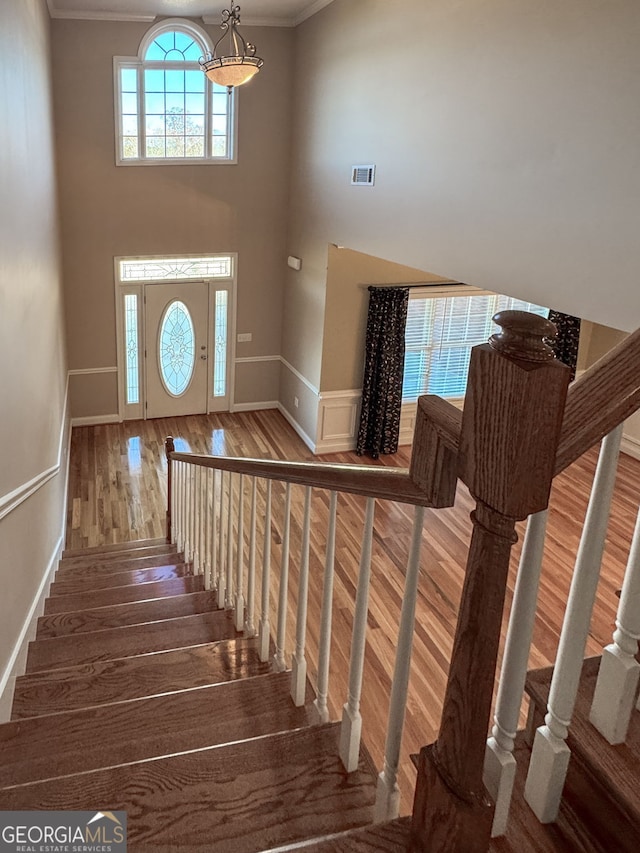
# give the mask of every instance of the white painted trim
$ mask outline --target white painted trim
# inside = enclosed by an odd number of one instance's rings
[[[640,440],[630,436],[623,435],[621,446],[621,451],[626,454],[636,459],[640,459]]]
[[[312,452],[315,453],[315,444],[312,440],[295,419],[279,401],[277,407],[280,412],[290,424],[294,430]]]
[[[315,447],[314,452],[315,455],[320,455],[343,452],[353,452],[356,448],[356,438],[350,439],[331,441],[325,441],[319,440]]]
[[[0,722],[9,720],[12,702],[15,679],[23,668],[29,641],[35,638],[38,618],[44,610],[44,604],[48,594],[50,584],[64,545],[64,532],[59,537],[54,548],[36,594],[22,627],[3,673],[0,677]],[[66,505],[66,492],[63,499]],[[4,695],[8,689],[10,694]],[[67,516],[65,510],[63,517]]]
[[[71,423],[71,427],[117,423],[123,422],[118,413],[113,414],[100,415],[72,418]]]
[[[334,1],[332,0],[316,0],[299,13],[294,19],[294,25],[297,26],[304,21],[314,15]]]
[[[99,21],[151,22],[155,21],[156,15],[150,14],[121,13],[85,10],[56,10],[51,1],[52,0],[48,0],[49,11],[51,18],[60,19]]]
[[[360,398],[362,394],[362,389],[348,389],[350,390],[319,392],[319,400],[330,399],[336,399]]]
[[[118,369],[117,365],[110,367],[89,368],[75,369],[68,370],[68,376],[81,375],[104,374],[117,373]]]
[[[67,376],[61,423],[56,462],[51,466],[37,475],[0,498],[0,521],[4,518],[43,486],[59,472],[62,458],[62,447],[68,408],[68,401],[69,381]]]
[[[280,356],[281,363],[301,381],[314,395],[319,396],[320,393],[318,388],[317,388],[282,356]]]
[[[278,409],[280,405],[278,401],[262,401],[260,402],[238,403],[233,406],[231,410],[232,413],[265,410]]]
[[[295,18],[291,17],[287,17],[271,18],[247,16],[241,15],[241,27],[249,26],[260,27],[280,27],[291,28],[296,26]],[[221,21],[220,15],[205,14],[201,17],[205,24],[213,26],[219,26]]]
[[[281,356],[277,355],[270,355],[266,356],[260,356],[238,357],[234,358],[236,363],[247,363],[270,362],[282,362]]]

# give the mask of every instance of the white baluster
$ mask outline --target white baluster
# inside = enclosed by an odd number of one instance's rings
[[[182,474],[183,462],[175,462],[175,471],[176,477],[175,481],[176,499],[175,527],[176,529],[176,545],[179,552],[183,551],[182,513]]]
[[[177,484],[177,470],[178,464],[175,460],[168,459],[167,464],[171,471],[171,492],[169,496],[169,507],[171,522],[171,544],[176,545],[177,543]]]
[[[373,527],[375,504],[375,499],[367,498],[365,522],[356,596],[351,651],[348,693],[348,700],[343,709],[339,747],[340,757],[347,772],[353,772],[358,767],[362,722],[360,711],[360,702],[364,664],[371,564]]]
[[[234,480],[234,475],[230,471],[228,485],[228,502],[227,506],[228,510],[227,519],[227,543],[226,566],[226,590],[225,605],[226,609],[232,609],[234,605],[234,599],[233,590],[234,584],[233,561],[233,496],[234,490],[233,486]]]
[[[270,570],[271,554],[271,480],[266,480],[265,509],[263,539],[262,577],[261,598],[261,612],[258,629],[260,656],[261,662],[266,662],[269,657],[270,633],[269,606]]]
[[[231,475],[224,471],[221,471],[220,503],[219,524],[219,571],[217,593],[217,600],[218,608],[222,610],[225,606],[226,594],[226,577],[224,557],[225,557],[224,538],[224,522],[226,506],[225,480]]]
[[[290,524],[291,484],[286,482],[285,492],[284,525],[281,558],[279,594],[277,622],[276,651],[274,658],[274,667],[277,672],[286,671],[286,664],[284,648],[286,640],[286,624],[288,587]]]
[[[622,429],[621,424],[603,440],[576,562],[551,685],[545,723],[536,732],[525,789],[525,798],[540,821],[547,824],[556,820],[571,752],[565,742],[574,708],[580,679],[584,654],[597,587],[616,472]]]
[[[334,577],[335,553],[336,516],[337,508],[337,494],[334,490],[330,493],[329,516],[323,585],[323,594],[320,625],[319,652],[317,690],[317,697],[314,703],[321,722],[325,723],[329,721],[329,713],[327,704],[330,658],[332,619],[332,608]]]
[[[636,659],[640,637],[640,515],[639,511],[624,579],[612,643],[603,650],[590,716],[590,721],[611,744],[620,744],[626,740],[631,714],[633,710],[640,673],[640,665]]]
[[[211,469],[211,512],[210,523],[211,527],[210,544],[210,588],[217,590],[218,586],[217,569],[217,523],[216,523],[218,503],[216,499],[216,486],[218,477],[218,473],[216,469]]]
[[[194,573],[202,574],[202,559],[201,540],[202,518],[202,491],[201,487],[202,473],[202,468],[199,466],[195,466],[195,496],[194,509],[195,513],[194,558]]]
[[[244,629],[246,636],[253,637],[257,634],[254,623],[255,599],[256,569],[256,526],[257,504],[257,479],[252,476],[251,504],[250,527],[249,556],[248,575],[247,598],[246,617]]]
[[[417,506],[415,510],[411,545],[407,566],[397,643],[395,664],[391,691],[388,726],[387,730],[383,768],[378,777],[374,818],[374,822],[393,820],[399,816],[400,792],[397,782],[397,776],[407,700],[415,618],[416,599],[418,588],[420,560],[420,551],[424,518],[424,507]]]
[[[188,491],[187,498],[187,535],[185,556],[188,562],[192,562],[193,556],[194,511],[194,472],[193,465],[188,463],[188,478],[187,487]]]
[[[503,835],[506,831],[516,771],[516,763],[513,752],[527,672],[529,653],[534,627],[538,592],[544,548],[548,511],[544,510],[529,517],[519,566],[506,641],[492,732],[492,736],[488,740],[485,754],[484,783],[495,804],[492,837]]]
[[[235,625],[236,631],[242,631],[244,626],[244,609],[245,605],[243,591],[244,553],[244,475],[240,474],[239,479],[237,545],[236,551],[237,565],[236,591],[235,598]]]
[[[204,510],[202,522],[203,526],[204,552],[204,585],[206,590],[211,590],[211,524],[210,522],[212,510],[211,493],[211,479],[212,469],[206,468],[203,469],[204,479]]]
[[[305,647],[308,597],[309,567],[310,524],[311,512],[311,497],[312,491],[310,487],[306,487],[305,494],[302,537],[296,624],[296,643],[292,661],[291,696],[295,705],[299,707],[305,704],[307,663],[305,655]]]

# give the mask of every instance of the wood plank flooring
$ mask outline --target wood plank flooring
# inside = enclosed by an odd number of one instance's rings
[[[277,411],[212,415],[77,428],[73,429],[66,548],[74,549],[163,536],[166,505],[166,465],[163,448],[164,436],[173,434],[178,450],[236,456],[364,463],[367,459],[347,453],[315,458]],[[456,505],[451,509],[427,511],[424,526],[414,648],[400,778],[403,814],[410,811],[415,774],[407,756],[433,740],[437,732],[471,527],[469,516],[473,503],[465,487],[459,487]],[[412,507],[379,500],[376,513],[368,639],[362,706],[364,739],[377,765],[381,767],[398,622],[413,512]],[[553,491],[539,607],[530,659],[532,669],[553,663],[597,454],[594,449],[557,478]],[[330,709],[335,720],[347,695],[348,656],[351,643],[352,618],[365,500],[354,496],[341,496],[339,506],[330,693]],[[640,497],[640,462],[623,455],[620,463],[600,586],[586,654],[596,654],[611,639],[617,603],[615,591],[620,587]],[[315,680],[328,493],[314,490],[310,564],[308,647],[310,678]],[[300,548],[303,488],[292,487],[292,551],[287,655],[293,650],[294,604],[298,586],[296,555]],[[274,513],[271,533],[274,567],[279,566],[282,529],[282,489],[274,486]],[[519,525],[520,541],[514,548],[505,613],[506,626],[524,527]],[[406,467],[409,461],[409,448],[402,448],[398,454],[370,463]],[[277,569],[271,593],[273,619],[277,591]]]

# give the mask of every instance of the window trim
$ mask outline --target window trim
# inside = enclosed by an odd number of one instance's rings
[[[205,54],[213,49],[211,40],[204,30],[189,20],[178,18],[168,18],[152,26],[144,35],[140,43],[137,56],[113,56],[113,86],[115,142],[115,166],[213,165],[237,165],[238,98],[237,87],[233,87],[229,96],[228,137],[227,157],[148,158],[142,155],[145,147],[144,76],[145,69],[165,69],[174,70],[178,67],[188,70],[199,70],[205,80],[205,150],[211,150],[211,101],[213,85],[204,74],[197,62],[145,61],[144,57],[150,45],[161,33],[179,30],[193,37]],[[122,156],[123,124],[120,79],[120,71],[124,68],[135,69],[137,76],[138,158],[126,158]]]

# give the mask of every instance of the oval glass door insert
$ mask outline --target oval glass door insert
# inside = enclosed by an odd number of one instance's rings
[[[195,365],[195,339],[194,326],[187,306],[179,300],[175,300],[167,306],[160,325],[159,336],[159,370],[162,382],[168,393],[175,397],[182,396],[186,391],[190,383]]]

